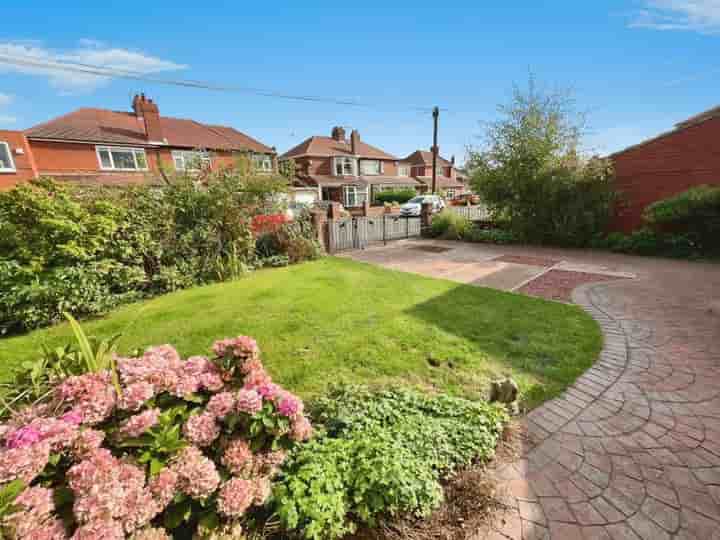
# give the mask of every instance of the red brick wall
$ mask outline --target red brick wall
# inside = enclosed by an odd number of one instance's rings
[[[642,226],[642,212],[647,205],[658,200],[666,198],[686,190],[691,187],[704,184],[720,185],[720,116],[687,128],[676,131],[647,143],[612,156],[616,175],[616,188],[620,193],[620,202],[612,226],[613,230],[629,232]]]
[[[159,170],[158,163],[161,163],[165,170],[171,172],[175,170],[170,148],[153,149],[147,147],[146,154],[149,171],[141,172],[111,171],[101,171],[94,144],[36,141],[32,141],[31,146],[39,174],[53,177],[60,180],[68,180],[84,182],[99,182],[112,184],[141,183],[158,176]],[[237,157],[230,152],[212,151],[212,165],[213,169],[233,166]]]
[[[16,171],[9,173],[0,173],[0,189],[9,189],[15,186],[17,183],[31,179],[36,176],[35,163],[31,152],[23,133],[18,131],[0,130],[0,141],[8,143]],[[20,149],[20,154],[17,153]]]

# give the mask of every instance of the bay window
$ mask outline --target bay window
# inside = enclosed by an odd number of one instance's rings
[[[96,149],[101,170],[133,171],[137,170],[140,171],[148,170],[147,160],[144,149],[138,148],[119,147],[97,146]]]
[[[8,143],[0,140],[0,172],[15,172],[16,170],[10,147]]]
[[[208,153],[203,151],[172,150],[172,155],[174,166],[177,171],[199,171],[210,167],[211,159]]]
[[[356,176],[356,159],[349,157],[335,157],[334,160],[334,171],[336,176]]]
[[[360,160],[360,175],[380,175],[382,172],[382,165],[380,160]]]

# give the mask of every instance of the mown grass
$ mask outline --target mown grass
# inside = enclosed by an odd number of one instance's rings
[[[558,394],[595,361],[603,342],[597,325],[578,307],[394,271],[339,258],[328,258],[285,268],[260,271],[238,281],[199,287],[123,307],[104,318],[83,323],[90,335],[105,336],[121,333],[120,350],[125,353],[154,344],[172,343],[183,355],[204,354],[215,339],[244,333],[258,339],[266,365],[277,380],[307,398],[322,391],[328,384],[342,381],[371,384],[405,383],[471,397],[483,396],[490,378],[508,373],[517,379],[528,407]],[[66,324],[24,335],[0,340],[0,378],[5,380],[22,361],[37,356],[43,343],[52,346],[68,342],[72,333]]]

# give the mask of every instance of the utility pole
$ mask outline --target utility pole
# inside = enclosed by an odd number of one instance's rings
[[[437,184],[437,170],[438,148],[437,140],[438,136],[438,127],[439,107],[434,107],[432,112],[433,120],[433,135],[432,158],[432,194],[436,194]]]

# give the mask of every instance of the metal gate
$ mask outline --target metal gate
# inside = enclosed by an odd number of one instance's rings
[[[372,242],[383,242],[420,236],[421,232],[421,218],[416,216],[383,215],[375,217],[357,217],[328,221],[328,248],[330,253],[347,250],[366,248]]]

